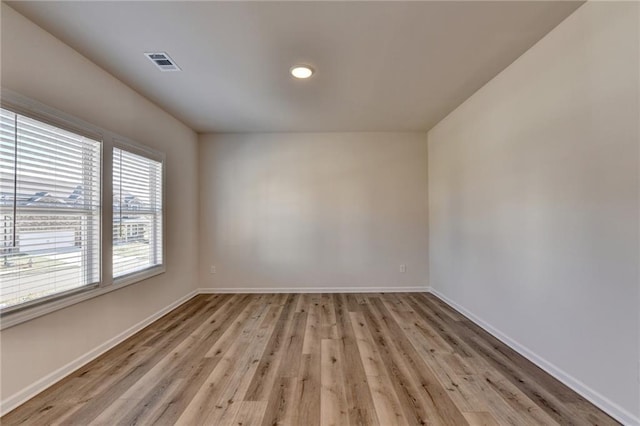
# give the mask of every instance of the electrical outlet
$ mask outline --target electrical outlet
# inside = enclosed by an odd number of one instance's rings
[[[216,274],[216,266],[214,265],[213,264],[210,268],[210,273],[212,274]]]
[[[402,273],[406,273],[406,264],[401,264],[399,269],[400,269],[401,274]]]

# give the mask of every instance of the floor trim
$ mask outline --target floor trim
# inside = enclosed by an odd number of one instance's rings
[[[312,288],[200,288],[193,291],[165,307],[100,345],[26,387],[20,391],[0,401],[0,416],[3,416],[72,373],[98,357],[144,328],[167,313],[199,294],[253,293],[370,293],[393,292],[428,292],[429,288],[425,286],[417,286],[413,287],[336,287]]]
[[[88,352],[25,388],[21,391],[0,402],[0,416],[7,413],[56,383],[128,338],[153,322],[198,294],[255,293],[353,293],[430,292],[467,317],[483,329],[560,381],[623,424],[640,426],[640,419],[592,389],[508,336],[438,291],[428,286],[415,286],[413,287],[343,287],[307,288],[200,288],[189,293],[92,350]]]
[[[633,426],[633,425],[640,426],[640,419],[572,376],[526,347],[502,332],[435,289],[430,288],[429,291],[493,336],[561,382],[624,425]]]
[[[400,293],[423,292],[429,292],[430,288],[426,286],[396,287],[386,286],[388,287],[320,287],[310,288],[306,287],[276,288],[254,288],[250,287],[242,288],[233,287],[223,288],[198,288],[199,294],[226,294],[230,293],[241,294],[285,293],[376,293]]]
[[[79,357],[28,386],[4,400],[0,401],[0,416],[4,415],[11,411],[64,378],[130,337],[161,317],[189,300],[198,294],[198,290],[194,290],[176,301],[168,305],[124,331],[102,344]]]

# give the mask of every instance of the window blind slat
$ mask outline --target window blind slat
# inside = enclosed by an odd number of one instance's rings
[[[42,122],[1,109],[0,118],[0,152],[2,156],[0,163],[0,186],[2,193],[0,223],[0,309],[15,308],[24,303],[100,282],[100,187],[101,143]]]
[[[115,147],[113,153],[113,265],[113,276],[117,277],[146,269],[162,264],[162,163]]]

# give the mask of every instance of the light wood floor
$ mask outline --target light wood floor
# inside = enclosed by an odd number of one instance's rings
[[[425,294],[279,294],[275,295],[201,295],[188,302],[1,419],[3,425],[25,424],[130,425],[136,424],[229,425],[484,425],[617,424],[608,416],[476,326],[434,296]]]

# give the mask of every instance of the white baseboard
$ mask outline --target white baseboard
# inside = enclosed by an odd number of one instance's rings
[[[474,314],[431,287],[425,286],[415,286],[413,287],[337,287],[315,288],[200,288],[193,291],[148,317],[104,343],[30,385],[15,394],[0,402],[0,416],[7,413],[117,345],[167,313],[184,303],[198,294],[239,293],[379,293],[402,292],[431,292],[474,322],[479,326],[585,398],[623,424],[630,426],[640,426],[640,419],[584,384],[534,352],[498,330]]]
[[[624,425],[631,426],[640,426],[640,418],[634,415],[589,387],[580,381],[518,342],[505,334],[435,289],[430,288],[430,292],[461,313],[483,329],[536,365],[567,386]]]
[[[56,383],[125,340],[153,322],[198,294],[197,289],[186,295],[136,324],[102,344],[65,365],[0,402],[0,416],[7,413]]]
[[[303,287],[284,287],[262,288],[248,287],[240,288],[236,287],[214,288],[199,288],[198,292],[202,294],[225,294],[229,293],[246,294],[283,293],[397,293],[420,292],[429,292],[429,287],[425,286],[397,287],[388,286],[383,287],[317,287],[313,288]]]
[[[148,317],[104,343],[86,353],[7,398],[0,401],[0,416],[7,413],[56,383],[128,338],[156,320],[198,294],[231,293],[363,293],[390,292],[427,292],[429,287],[423,286],[414,287],[342,287],[312,288],[201,288],[193,291]]]

